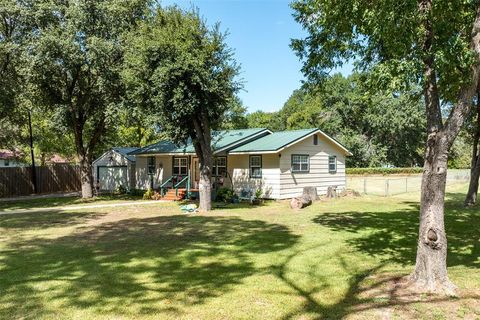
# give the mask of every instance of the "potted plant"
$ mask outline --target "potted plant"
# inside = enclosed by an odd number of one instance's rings
[[[262,203],[262,199],[261,197],[263,192],[260,188],[255,191],[254,198],[252,200],[252,204],[255,205],[260,205]]]

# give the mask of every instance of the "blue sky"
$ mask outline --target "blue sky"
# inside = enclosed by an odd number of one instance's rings
[[[201,14],[210,25],[220,21],[222,30],[230,32],[227,41],[229,46],[235,50],[235,57],[242,67],[241,77],[245,83],[244,90],[239,95],[250,113],[257,110],[272,111],[279,110],[294,90],[300,87],[303,76],[301,72],[301,63],[289,47],[290,39],[303,37],[305,33],[292,17],[292,11],[289,6],[290,1],[279,0],[165,0],[161,4],[166,5],[176,4],[185,9],[189,9],[193,6],[198,7]]]

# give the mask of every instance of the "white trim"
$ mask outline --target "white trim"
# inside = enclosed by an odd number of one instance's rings
[[[254,155],[271,154],[275,154],[279,152],[280,151],[247,151],[243,152],[229,152],[228,155]]]
[[[191,155],[193,156],[196,156],[196,153],[151,153],[147,154],[133,155],[136,157],[141,157],[158,156],[180,156],[178,157]]]
[[[353,154],[347,149],[335,140],[322,131],[323,130],[318,129],[319,132],[326,138],[331,142],[344,151],[347,156],[353,156]]]
[[[253,154],[273,154],[278,153],[284,150],[285,149],[290,147],[318,133],[322,134],[322,136],[326,138],[329,142],[335,145],[339,148],[344,151],[347,156],[352,156],[353,154],[347,149],[319,129],[315,129],[317,130],[313,131],[307,135],[295,140],[287,145],[276,150],[272,151],[254,151],[234,152],[230,152],[228,153],[232,155]]]
[[[110,149],[102,154],[102,155],[92,162],[92,166],[96,164],[95,163],[102,159],[104,156],[110,152],[113,152],[117,154],[128,161],[128,162],[132,163],[136,162],[128,159],[128,157],[120,153],[113,149]]]

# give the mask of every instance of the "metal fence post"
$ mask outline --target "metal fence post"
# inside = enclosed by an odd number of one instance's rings
[[[387,197],[389,193],[389,180],[385,180],[385,197]]]
[[[364,178],[364,194],[367,194],[367,180],[368,179]]]
[[[408,178],[405,178],[405,193],[408,193]]]

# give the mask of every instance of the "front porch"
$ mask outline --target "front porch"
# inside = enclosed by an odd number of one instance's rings
[[[160,193],[165,200],[169,200],[176,201],[184,199],[198,199],[199,195],[199,186],[200,174],[199,161],[196,155],[189,154],[187,155],[155,155],[144,157],[146,161],[146,174],[148,183],[148,187]],[[226,185],[228,180],[227,161],[226,156],[214,157],[214,165],[212,169],[212,196],[217,189]],[[142,168],[138,168],[140,172]]]

